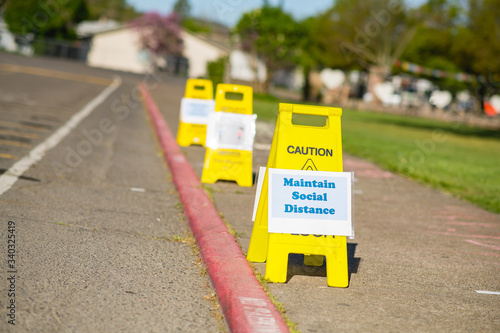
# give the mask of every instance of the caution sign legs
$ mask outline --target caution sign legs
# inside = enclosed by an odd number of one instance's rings
[[[268,205],[268,168],[275,167],[279,126],[277,125],[274,131],[271,148],[268,159],[266,171],[265,173],[257,209],[248,251],[247,255],[247,259],[252,262],[266,262],[268,249],[268,225],[267,221]],[[278,125],[279,123],[279,115],[278,117]]]
[[[240,186],[247,187],[251,187],[253,184],[252,159],[252,152],[250,151],[225,149],[215,149],[207,148],[204,163],[201,182],[213,184],[219,180],[226,180],[235,181]]]
[[[347,243],[346,236],[302,235],[280,234],[270,233],[265,276],[270,282],[285,283],[287,278],[288,259],[289,253],[305,254],[305,260],[311,260],[309,263],[313,266],[321,266],[323,263],[323,258],[326,258],[327,282],[328,286],[335,287],[348,287],[348,281]]]
[[[206,133],[207,125],[201,124],[194,124],[179,122],[179,125],[177,137],[177,143],[183,147],[187,147],[193,144],[197,144],[205,147],[206,137]]]
[[[252,262],[266,262],[268,249],[268,228],[267,224],[259,223],[263,219],[259,217],[259,210],[257,210],[257,216],[253,226],[249,247],[247,255],[247,259]],[[267,193],[262,193],[260,200],[267,200]],[[263,186],[267,186],[266,181]]]

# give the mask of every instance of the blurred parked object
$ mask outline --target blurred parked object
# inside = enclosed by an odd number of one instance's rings
[[[486,115],[491,117],[496,116],[500,114],[500,97],[499,95],[495,95],[490,97],[488,101],[485,102],[484,109]]]
[[[452,96],[450,92],[448,91],[439,91],[437,90],[432,92],[429,101],[432,105],[440,109],[444,109],[446,107],[450,104],[452,100]]]

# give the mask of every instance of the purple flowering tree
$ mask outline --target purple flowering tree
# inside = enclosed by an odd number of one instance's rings
[[[181,19],[179,15],[175,13],[173,13],[163,16],[157,12],[150,12],[134,20],[129,25],[137,30],[139,34],[139,39],[142,47],[150,52],[156,62],[162,58],[169,54],[178,55],[182,55],[183,49],[183,41],[181,37],[181,26],[180,28]]]

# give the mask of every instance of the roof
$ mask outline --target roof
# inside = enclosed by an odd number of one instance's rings
[[[232,48],[230,44],[229,37],[225,38],[219,34],[203,33],[198,33],[192,32],[182,28],[182,32],[190,35],[201,40],[222,50],[223,51],[228,53],[232,51]],[[90,24],[83,26],[81,33],[86,32],[86,35],[81,35],[77,28],[77,32],[80,37],[98,35],[128,29],[132,29],[130,26],[121,24],[113,25],[114,24],[104,25],[97,25]]]
[[[76,26],[76,32],[79,37],[87,37],[95,35],[101,33],[119,29],[125,27],[117,21],[104,19],[105,20],[89,21],[84,21],[80,23]]]
[[[228,53],[232,51],[232,47],[231,46],[228,37],[227,41],[220,40],[220,38],[211,38],[210,34],[204,34],[196,33],[189,31],[185,29],[182,29],[183,33],[185,33],[195,37],[222,50],[223,51]]]

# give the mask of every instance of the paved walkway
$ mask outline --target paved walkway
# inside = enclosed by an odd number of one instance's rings
[[[302,265],[301,255],[291,255],[287,282],[283,284],[269,284],[270,290],[285,307],[288,315],[302,332],[399,332],[403,331],[420,332],[454,331],[461,332],[498,332],[500,328],[500,295],[480,293],[476,291],[500,292],[500,216],[483,210],[473,205],[381,169],[367,161],[344,154],[344,170],[356,172],[354,218],[356,238],[348,242],[350,286],[345,289],[326,287],[326,267],[309,267]],[[231,182],[219,182],[206,187],[212,192],[216,207],[240,236],[239,240],[245,253],[248,248],[252,227],[251,216],[253,207],[255,188],[242,188]],[[176,132],[180,102],[184,90],[183,86],[164,85],[151,92],[174,133]],[[266,164],[273,126],[259,122],[256,140],[259,148],[254,151],[254,170]],[[200,177],[205,149],[193,146],[182,149]],[[264,275],[266,264],[256,264],[258,270]]]

